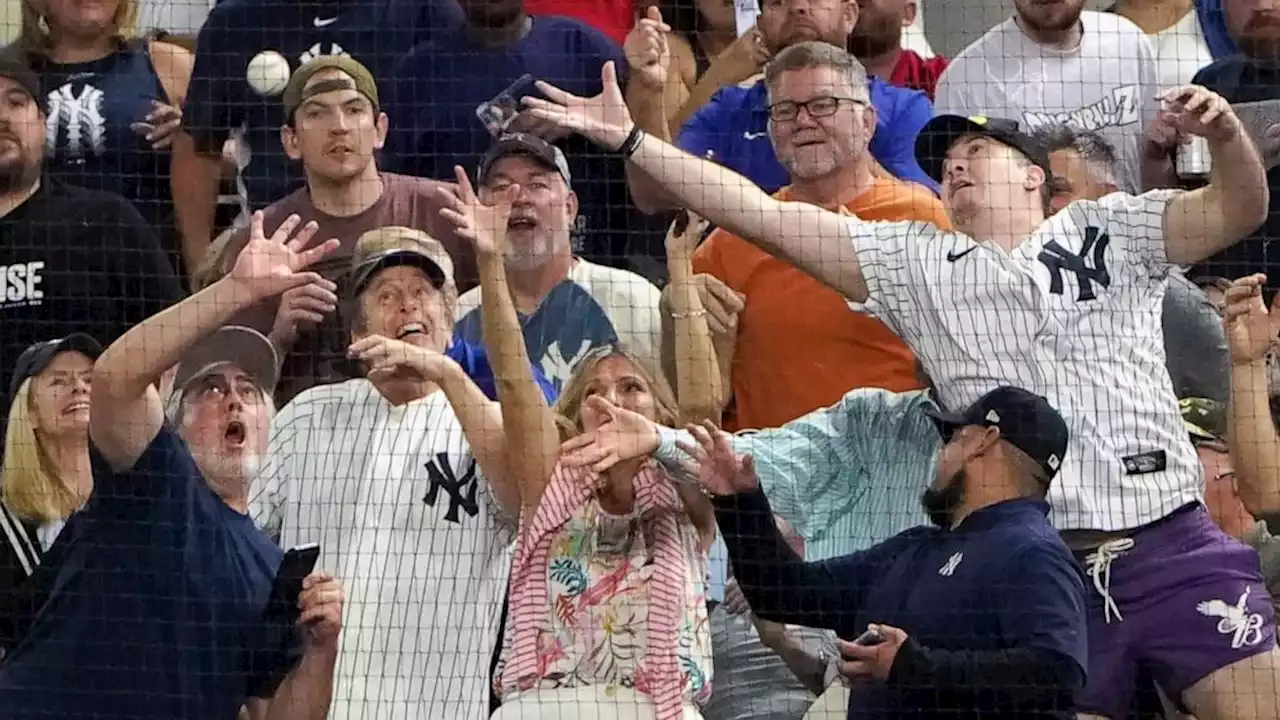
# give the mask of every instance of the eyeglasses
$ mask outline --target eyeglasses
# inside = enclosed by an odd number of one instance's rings
[[[842,103],[849,103],[865,107],[868,103],[859,99],[844,97],[823,96],[803,102],[784,101],[770,105],[768,109],[770,120],[777,122],[788,122],[797,119],[801,109],[805,109],[812,118],[828,117],[836,113]]]

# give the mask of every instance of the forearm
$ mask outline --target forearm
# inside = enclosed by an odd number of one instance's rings
[[[218,193],[222,172],[222,159],[220,155],[205,155],[196,148],[194,139],[184,133],[178,133],[173,140],[170,181],[178,230],[181,238],[183,258],[189,274],[199,266],[213,239]]]
[[[668,253],[670,315],[673,321],[674,360],[678,400],[682,417],[686,422],[719,421],[723,392],[720,368],[705,310],[695,283],[691,255],[684,250]]]
[[[514,516],[518,516],[520,505],[520,490],[510,479],[507,470],[507,449],[502,414],[497,403],[490,400],[481,389],[456,362],[448,361],[448,372],[443,375],[440,386],[457,417],[472,454],[503,508]]]
[[[1073,660],[1063,654],[1040,648],[1021,648],[987,651],[947,650],[925,648],[909,639],[898,651],[890,673],[889,683],[905,687],[935,687],[942,689],[998,693],[1004,700],[1019,704],[1051,702],[1059,698],[1069,699],[1083,684],[1083,675]]]
[[[708,68],[697,80],[683,104],[676,110],[669,120],[670,135],[675,138],[680,128],[701,108],[711,101],[712,97],[722,88],[743,81],[746,77],[733,78],[727,71],[725,62],[716,60]]]
[[[734,575],[752,611],[761,618],[778,622],[839,631],[852,625],[853,615],[845,604],[853,602],[842,583],[837,583],[823,563],[806,563],[786,542],[776,526],[773,513],[762,492],[757,491],[714,498],[717,522],[727,549]]]
[[[267,720],[324,720],[328,715],[332,699],[334,683],[333,679],[338,651],[334,648],[325,650],[311,650],[303,654],[298,666],[284,681],[269,704],[266,716]]]
[[[808,691],[817,696],[824,692],[827,684],[828,664],[820,654],[812,652],[792,630],[787,629],[777,639],[765,644],[782,659],[792,673]]]
[[[107,348],[95,364],[95,395],[104,392],[111,398],[128,399],[142,396],[148,387],[157,384],[164,373],[176,364],[190,347],[209,334],[226,324],[234,315],[252,304],[253,296],[232,280],[223,278],[204,290],[153,316],[131,329]]]
[[[1231,391],[1228,427],[1231,448],[1238,480],[1240,498],[1248,511],[1255,515],[1269,514],[1280,510],[1280,442],[1271,416],[1268,385],[1268,371],[1264,360],[1251,363],[1233,363],[1231,370]]]
[[[647,133],[670,143],[672,138],[669,128],[663,91],[646,85],[641,81],[633,79],[626,92],[627,105],[635,124]],[[658,181],[631,161],[625,165],[628,184],[633,200],[643,213],[653,214],[673,207],[673,199],[664,190]]]
[[[1217,202],[1215,208],[1225,220],[1224,235],[1232,243],[1255,231],[1266,218],[1269,207],[1269,192],[1265,169],[1256,148],[1246,132],[1242,128],[1232,139],[1209,142],[1212,165],[1209,188]]]

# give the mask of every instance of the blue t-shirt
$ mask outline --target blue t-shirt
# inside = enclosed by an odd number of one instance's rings
[[[473,41],[464,26],[435,32],[400,62],[391,82],[380,89],[389,119],[389,134],[382,162],[389,171],[429,178],[453,180],[455,164],[474,176],[482,156],[494,140],[475,112],[480,104],[492,99],[526,74],[582,97],[600,94],[603,63],[613,60],[619,73],[625,76],[626,66],[621,49],[604,34],[572,18],[544,16],[533,18],[529,33],[509,47],[490,49]],[[615,266],[626,252],[630,232],[648,224],[630,205],[622,159],[601,151],[576,134],[557,143],[566,155],[580,207],[574,247],[589,260]],[[512,96],[516,101],[538,92],[530,80]]]
[[[479,341],[472,344],[460,330],[455,330],[455,337],[445,354],[459,364],[467,375],[484,393],[491,400],[497,400],[496,377],[484,347]],[[550,382],[535,362],[532,369],[535,380],[549,404],[553,404],[558,396],[556,386]]]
[[[721,89],[684,124],[677,139],[678,146],[690,153],[702,157],[713,151],[715,161],[743,175],[771,194],[791,182],[789,174],[777,159],[768,132],[768,107],[767,90],[762,79],[751,87],[731,86]],[[916,161],[914,147],[917,134],[933,116],[933,107],[925,93],[889,85],[878,78],[871,77],[869,83],[870,97],[878,115],[876,128],[869,147],[871,154],[888,171],[900,179],[921,184],[937,193],[940,186],[925,174]]]
[[[348,54],[363,63],[381,84],[395,64],[418,40],[430,22],[453,22],[458,12],[453,2],[430,0],[410,9],[408,0],[322,0],[318,2],[278,2],[274,0],[222,0],[213,8],[199,34],[195,63],[184,109],[183,125],[203,152],[218,153],[229,135],[243,124],[251,157],[243,175],[251,207],[259,210],[303,185],[302,166],[284,156],[279,132],[286,119],[279,94],[264,97],[253,90],[247,79],[248,64],[258,53],[269,50],[282,54],[293,69],[318,56]],[[440,7],[440,13],[427,12]]]
[[[116,473],[94,452],[94,490],[88,503],[69,523],[45,560],[57,568],[41,591],[48,599],[30,631],[0,667],[0,712],[6,720],[94,717],[99,720],[233,720],[249,696],[269,697],[296,660],[298,649],[292,627],[269,625],[262,617],[283,553],[244,516],[227,506],[206,484],[183,441],[171,427],[164,426],[130,471]]]

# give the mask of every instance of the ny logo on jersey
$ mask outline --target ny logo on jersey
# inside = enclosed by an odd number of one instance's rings
[[[68,156],[73,160],[82,159],[89,154],[99,155],[103,149],[105,132],[105,118],[103,113],[104,95],[103,91],[89,84],[84,84],[77,95],[74,91],[72,83],[67,83],[47,95],[48,111],[46,122],[46,147],[53,151],[57,148],[60,135],[65,135]]]
[[[1051,277],[1050,293],[1058,295],[1064,294],[1064,287],[1062,275],[1063,270],[1076,274],[1079,287],[1078,301],[1088,301],[1097,299],[1092,283],[1097,283],[1104,288],[1109,287],[1111,281],[1105,260],[1105,254],[1110,241],[1109,235],[1098,228],[1090,226],[1085,229],[1085,239],[1078,255],[1071,253],[1051,239],[1045,246],[1037,258],[1048,267]],[[1085,262],[1092,250],[1092,268]]]
[[[434,508],[441,489],[449,495],[449,505],[444,520],[461,525],[459,510],[465,511],[472,518],[478,514],[478,506],[476,500],[477,487],[476,466],[475,460],[471,460],[460,477],[456,476],[449,461],[447,453],[437,453],[435,458],[425,464],[429,477],[430,485],[423,499],[424,503]]]

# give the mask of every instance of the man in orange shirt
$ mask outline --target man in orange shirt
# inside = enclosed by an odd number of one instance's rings
[[[875,317],[850,310],[844,297],[792,266],[719,229],[704,242],[693,258],[694,272],[712,276],[703,279],[712,328],[718,330],[717,350],[733,362],[721,362],[732,396],[720,399],[726,429],[775,428],[808,412],[835,403],[849,390],[869,386],[903,392],[925,386],[914,356],[905,343]],[[867,148],[876,124],[876,110],[871,106],[865,69],[854,57],[834,46],[806,44],[803,52],[789,52],[769,67],[770,135],[778,158],[791,175],[792,184],[780,190],[776,197],[831,208],[844,207],[865,220],[916,221],[952,228],[940,202],[928,189],[881,174]]]

